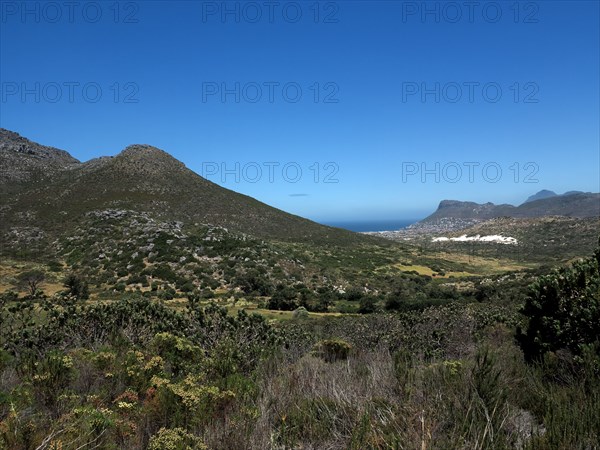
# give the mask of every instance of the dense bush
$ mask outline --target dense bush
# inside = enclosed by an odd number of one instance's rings
[[[345,360],[347,359],[351,349],[351,345],[344,341],[339,339],[328,339],[319,342],[313,347],[313,353],[327,362],[334,362],[340,360]]]
[[[281,284],[276,287],[275,291],[269,300],[268,305],[268,309],[291,311],[295,309],[299,306],[298,295],[296,291],[293,287],[288,287]]]
[[[63,285],[66,289],[66,295],[72,296],[80,300],[84,300],[89,298],[89,291],[87,282],[80,276],[76,274],[72,273],[66,276],[63,282]]]
[[[9,290],[1,294],[0,295],[0,307],[5,305],[5,304],[10,302],[14,302],[18,300],[18,293]]]
[[[456,448],[593,449],[600,440],[600,383],[597,348],[593,346],[597,323],[599,252],[595,257],[539,279],[526,303],[527,327],[520,340],[528,357],[537,358],[536,364],[527,364],[513,337],[520,320],[521,288],[527,277],[506,276],[458,290],[445,280],[430,280],[417,274],[385,275],[390,291],[351,288],[343,295],[335,282],[316,274],[309,284],[295,281],[277,286],[269,306],[291,308],[297,320],[272,321],[240,310],[236,315],[208,301],[207,282],[188,293],[188,302],[151,300],[144,295],[169,297],[176,293],[170,284],[154,282],[150,293],[111,294],[95,304],[76,301],[76,295],[55,296],[52,300],[0,298],[0,449],[197,449],[319,449]],[[328,311],[332,302],[361,309],[366,315],[307,314],[308,307]],[[239,269],[239,259],[224,259],[222,270]],[[181,272],[165,273],[176,277],[172,284],[184,284]],[[170,252],[167,236],[162,237],[161,251]],[[381,304],[394,313],[378,313]],[[222,248],[233,251],[236,247],[223,243]],[[171,266],[161,262],[159,272]],[[230,301],[218,294],[218,301]]]
[[[13,305],[4,305],[0,313],[0,389],[0,447],[18,450],[30,448],[119,448],[202,449],[206,447],[199,436],[207,426],[219,423],[235,402],[244,402],[247,396],[256,395],[253,378],[261,362],[274,351],[279,342],[279,333],[260,316],[251,316],[242,311],[235,317],[229,316],[225,310],[213,305],[202,307],[195,298],[191,299],[184,310],[176,311],[141,297],[127,296],[117,301],[92,305],[82,304],[69,295],[59,303],[20,302]]]
[[[273,291],[272,285],[268,280],[264,271],[262,273],[255,269],[252,269],[236,277],[235,282],[242,290],[244,293],[249,294],[263,296],[269,296]]]
[[[363,314],[367,314],[374,313],[377,309],[377,299],[373,296],[368,295],[364,295],[359,301],[359,305],[358,313]]]
[[[571,267],[561,268],[546,276],[541,276],[533,286],[522,311],[528,321],[525,332],[518,335],[523,351],[528,359],[539,358],[549,351],[555,352],[564,348],[580,356],[587,346],[598,344],[600,337],[600,247],[592,258],[575,262]]]

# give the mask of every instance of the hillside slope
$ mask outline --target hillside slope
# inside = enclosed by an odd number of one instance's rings
[[[202,223],[220,226],[257,237],[290,241],[344,243],[365,242],[366,237],[344,230],[324,226],[269,206],[255,199],[221,187],[201,177],[164,151],[148,145],[131,145],[114,157],[102,157],[81,164],[66,152],[32,143],[12,132],[3,129],[0,135],[0,147],[4,156],[2,160],[4,173],[25,173],[2,198],[0,217],[5,227],[36,226],[58,236],[71,227],[87,212],[117,208],[150,213],[161,220],[182,221],[189,224]],[[22,142],[35,153],[19,151],[18,142]],[[47,157],[42,157],[41,151],[47,151]],[[33,175],[43,173],[41,178]]]
[[[600,217],[600,193],[569,192],[565,194],[536,199],[529,199],[524,203],[518,206],[506,204],[496,205],[492,203],[478,204],[479,203],[450,200],[443,200],[435,212],[420,222],[422,224],[430,224],[453,219],[459,221],[477,221],[486,220],[498,217],[529,218],[536,218],[548,216],[561,216],[582,218],[591,217]]]
[[[57,172],[81,163],[66,151],[38,144],[27,139],[14,132],[0,128],[0,187],[12,191],[17,190],[21,184],[50,176]]]

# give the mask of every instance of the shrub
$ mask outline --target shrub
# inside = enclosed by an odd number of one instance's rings
[[[35,363],[36,372],[32,378],[32,383],[36,397],[46,406],[52,406],[63,389],[65,389],[75,375],[73,367],[73,359],[69,356],[59,351],[52,351],[43,359]]]
[[[362,298],[363,294],[360,289],[354,287],[349,289],[348,289],[345,294],[345,298],[349,301],[358,301]]]
[[[363,314],[367,314],[374,313],[377,309],[376,299],[374,297],[370,296],[364,296],[360,301],[360,306],[358,310],[358,313]]]
[[[309,314],[305,307],[300,306],[302,307],[298,307],[293,313],[293,318],[298,320],[299,319],[305,319],[309,317]]]
[[[187,432],[182,428],[172,428],[174,429],[161,428],[156,434],[151,437],[148,446],[148,450],[203,450],[209,448],[202,443],[201,439]]]
[[[171,283],[175,283],[178,279],[177,274],[166,264],[160,264],[151,269],[150,273],[153,277],[158,278]]]
[[[327,362],[334,362],[340,360],[346,360],[352,348],[350,344],[340,339],[331,339],[318,342],[313,349],[313,353]]]
[[[403,304],[402,300],[399,298],[394,296],[390,296],[386,298],[385,304],[384,306],[387,311],[393,311],[401,309]]]
[[[89,293],[88,286],[87,282],[82,279],[79,275],[71,273],[65,277],[63,282],[63,286],[67,289],[66,294],[76,298],[80,300],[84,300],[89,298]]]
[[[184,368],[189,367],[200,362],[203,355],[202,350],[187,339],[182,337],[176,336],[168,332],[156,333],[150,344],[150,349],[157,355],[161,357],[167,364],[167,368],[174,376],[178,376]]]
[[[389,295],[387,297],[385,303],[385,309],[389,311],[394,311],[403,309],[404,304],[406,299],[408,295],[407,290],[401,287]]]
[[[475,297],[479,302],[488,301],[497,301],[500,296],[499,287],[495,284],[489,283],[485,284],[479,283],[475,291]]]
[[[48,262],[48,267],[50,271],[55,272],[59,272],[61,271],[63,266],[62,265],[60,262],[52,260]]]
[[[269,301],[268,306],[269,309],[291,311],[297,308],[298,304],[296,292],[293,288],[287,287],[282,286],[284,285],[279,285],[273,295]]]
[[[549,275],[540,277],[532,286],[531,291],[522,310],[528,321],[525,333],[518,332],[518,338],[527,359],[540,359],[546,352],[567,349],[579,356],[586,346],[592,345],[598,341],[600,334],[600,248],[597,248],[594,257],[574,263],[571,267],[558,269]]]
[[[176,284],[176,288],[180,290],[182,292],[192,292],[195,288],[195,287],[192,281],[187,280],[183,279],[184,280],[179,280]]]
[[[0,294],[0,305],[3,305],[7,303],[17,301],[18,299],[18,294],[15,292],[10,290]]]

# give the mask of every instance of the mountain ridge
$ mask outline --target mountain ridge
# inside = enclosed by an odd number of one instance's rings
[[[517,206],[506,204],[495,204],[490,202],[482,203],[454,200],[442,200],[434,213],[419,222],[424,225],[450,219],[465,220],[486,220],[499,217],[532,218],[550,216],[560,216],[584,218],[600,216],[600,193],[573,191],[560,195],[547,195],[542,191],[530,197],[522,204]],[[535,198],[539,193],[544,193],[540,198]]]
[[[200,176],[167,152],[148,144],[134,144],[127,146],[115,156],[105,156],[82,162],[71,156],[67,151],[38,144],[12,131],[0,128],[0,188],[7,195],[0,208],[0,219],[9,226],[30,226],[32,217],[57,229],[89,211],[119,208],[149,212],[165,220],[181,220],[190,223],[204,223],[225,227],[257,237],[287,240],[357,241],[365,237],[348,231],[321,225],[304,218],[276,209],[253,198],[222,187]],[[452,223],[470,223],[500,217],[540,217],[547,216],[592,217],[600,216],[600,194],[570,191],[560,195],[548,190],[543,190],[531,196],[521,205],[482,203],[454,200],[442,200],[434,213],[421,221],[416,225],[428,225],[438,223],[452,227]]]
[[[4,185],[27,182],[37,178],[44,178],[52,175],[54,171],[62,170],[82,163],[64,150],[39,144],[24,137],[13,131],[11,131],[0,127],[0,183]]]
[[[16,183],[9,177],[0,180],[5,197],[0,208],[0,219],[6,227],[40,226],[61,233],[88,212],[116,209],[132,210],[151,213],[162,220],[209,224],[224,227],[259,238],[268,238],[277,240],[340,243],[370,242],[365,237],[349,231],[325,226],[277,209],[248,196],[222,187],[198,175],[164,150],[145,144],[136,144],[128,146],[115,156],[97,158],[84,162],[78,161],[67,152],[38,144],[2,128],[0,132],[0,143],[7,174],[19,167],[33,172]],[[28,165],[28,154],[20,151],[15,142],[23,144],[34,152],[47,151],[48,158],[38,160],[37,166]]]
[[[558,195],[553,191],[544,189],[542,190],[537,192],[536,194],[532,195],[526,199],[524,203],[526,203],[537,200],[541,199],[554,197]],[[574,192],[576,191],[571,191]]]

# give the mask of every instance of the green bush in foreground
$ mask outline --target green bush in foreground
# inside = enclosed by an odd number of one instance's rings
[[[593,257],[573,263],[572,267],[559,269],[548,275],[540,277],[534,285],[522,311],[528,320],[527,329],[518,336],[523,352],[528,359],[538,359],[550,351],[554,352],[565,349],[576,355],[581,355],[588,346],[597,345],[600,337],[600,247]]]

